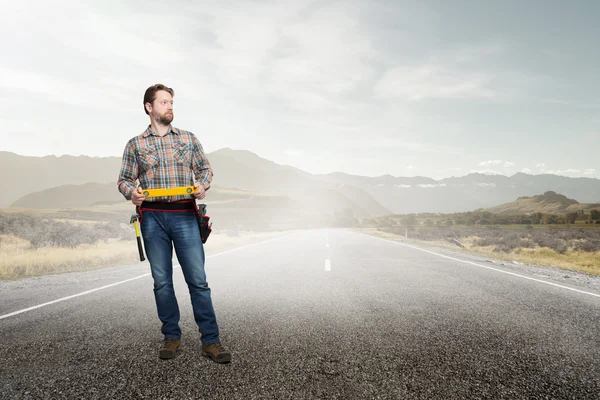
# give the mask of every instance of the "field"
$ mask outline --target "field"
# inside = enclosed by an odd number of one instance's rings
[[[269,206],[250,208],[241,205],[216,204],[210,206],[210,215],[218,222],[206,245],[207,251],[217,251],[264,239],[297,229],[328,226],[361,229],[375,234],[481,254],[494,258],[536,265],[551,266],[600,275],[600,220],[592,220],[589,216],[576,214],[568,224],[565,217],[541,214],[516,216],[500,216],[485,211],[453,214],[393,215],[359,219],[347,213],[328,220],[318,215],[309,217],[284,210],[274,210]],[[0,279],[15,279],[21,277],[139,263],[133,227],[128,223],[133,207],[123,203],[76,209],[35,210],[23,209],[0,209]]]
[[[105,215],[117,215],[103,220],[84,219],[80,212],[73,216],[63,215],[51,210],[35,213],[24,213],[15,211],[0,213],[0,280],[15,279],[34,276],[95,269],[113,266],[137,264],[139,260],[134,228],[130,224],[121,222],[118,211],[114,214],[108,208]],[[205,245],[207,255],[289,233],[291,230],[254,231],[233,229],[221,230],[214,229]]]
[[[2,235],[0,247],[0,280],[9,280],[35,276],[96,269],[113,266],[139,264],[138,248],[135,240],[114,240],[92,244],[83,244],[69,248],[53,246],[34,248],[25,240],[11,236]],[[292,231],[280,232],[246,232],[211,234],[205,245],[205,250],[208,255],[246,245],[290,233]]]
[[[600,229],[598,225],[573,224],[557,225],[548,225],[527,226],[519,225],[485,226],[393,226],[358,228],[367,233],[418,243],[444,247],[459,251],[468,252],[508,261],[515,261],[532,265],[549,266],[573,270],[600,276]]]

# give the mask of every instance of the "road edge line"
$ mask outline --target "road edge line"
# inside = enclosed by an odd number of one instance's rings
[[[54,300],[16,311],[0,316],[0,320],[6,318],[40,308],[49,305],[91,293],[125,283],[151,275],[151,273],[146,273],[141,275],[121,281],[110,284],[100,287]],[[210,258],[222,255],[236,250],[280,239],[301,233],[303,231],[300,231],[277,237],[268,239],[254,243],[229,249],[222,252],[206,256],[206,258]],[[173,264],[173,268],[180,267],[179,263],[177,262]]]
[[[592,296],[600,298],[600,294],[598,294],[554,283],[508,271],[484,265],[470,261],[460,259],[441,254],[428,250],[412,245],[378,237],[364,233],[353,231],[356,233],[375,239],[400,245],[436,255],[440,257],[447,258],[452,260],[461,262],[503,273],[546,284]]]

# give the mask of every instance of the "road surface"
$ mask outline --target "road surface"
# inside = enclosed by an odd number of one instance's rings
[[[599,399],[600,387],[600,287],[598,280],[574,273],[546,275],[525,266],[502,266],[451,252],[402,244],[341,229],[304,231],[218,254],[208,254],[206,271],[224,344],[232,351],[232,363],[221,366],[200,355],[199,335],[192,316],[190,300],[180,268],[175,269],[175,286],[181,308],[183,337],[181,353],[174,360],[158,360],[157,351],[161,338],[147,262],[132,266],[1,283],[0,326],[1,341],[0,397],[4,399],[194,399],[429,399],[484,398]]]

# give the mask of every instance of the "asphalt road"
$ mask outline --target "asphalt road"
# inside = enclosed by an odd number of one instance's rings
[[[161,338],[147,264],[0,283],[0,397],[4,399],[187,399],[191,398],[288,399],[599,399],[600,389],[600,280],[579,274],[511,265],[505,266],[443,250],[411,247],[348,231],[329,229],[298,233],[207,257],[207,275],[224,343],[232,352],[232,362],[223,366],[201,356],[199,334],[193,320],[189,296],[180,268],[175,269],[176,291],[181,309],[183,335],[182,352],[173,360],[158,360],[157,351]],[[72,295],[78,295],[36,308],[30,308]]]

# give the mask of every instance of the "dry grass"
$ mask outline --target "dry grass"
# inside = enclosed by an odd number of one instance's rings
[[[1,235],[0,250],[0,280],[9,280],[27,277],[97,269],[111,266],[135,264],[140,263],[136,240],[116,241],[105,243],[101,242],[95,245],[81,245],[73,249],[56,247],[43,247],[36,250],[31,248],[27,241],[13,236]],[[291,233],[292,231],[287,232],[243,233],[236,237],[213,233],[205,245],[207,255],[214,254],[225,250],[258,242]]]
[[[53,222],[63,222],[70,223],[74,225],[97,225],[101,224],[101,221],[91,220],[79,220],[75,219],[57,218],[53,218]]]
[[[465,237],[458,239],[467,247],[463,249],[444,240],[423,240],[407,239],[402,235],[380,231],[374,228],[367,229],[355,229],[360,232],[380,237],[409,243],[439,247],[444,248],[463,253],[482,255],[495,259],[507,261],[515,261],[526,264],[540,266],[548,266],[591,274],[600,276],[600,252],[586,252],[569,249],[562,254],[553,249],[546,247],[522,248],[513,250],[509,252],[503,252],[495,251],[493,246],[478,246],[474,245],[479,237],[473,236]]]
[[[494,251],[492,247],[470,247],[471,251],[486,255],[490,257],[510,261],[516,261],[532,265],[545,266],[550,266],[564,269],[577,271],[600,276],[600,252],[586,252],[569,249],[562,254],[552,249],[540,247],[519,249],[506,253],[501,253]]]
[[[137,262],[137,250],[135,241],[116,241],[109,243],[100,243],[96,245],[81,245],[76,248],[43,247],[36,250],[29,247],[27,243],[23,241],[14,245],[14,247],[4,242],[0,252],[0,279],[4,280],[74,271],[82,271],[120,264],[131,264]]]

